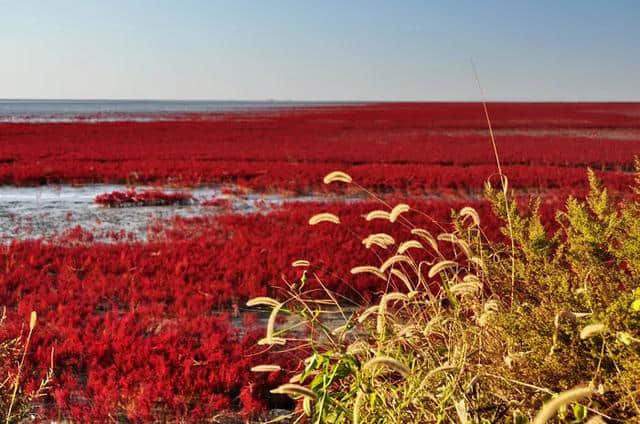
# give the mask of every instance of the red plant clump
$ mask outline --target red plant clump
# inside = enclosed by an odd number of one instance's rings
[[[202,206],[215,207],[220,208],[224,210],[229,211],[231,210],[232,203],[230,199],[224,198],[212,198],[203,201],[199,204]]]
[[[182,192],[168,193],[162,192],[157,190],[139,191],[133,189],[125,191],[114,191],[110,193],[101,194],[95,197],[95,203],[105,206],[112,207],[139,206],[162,206],[180,204],[188,204],[194,200],[191,194]]]

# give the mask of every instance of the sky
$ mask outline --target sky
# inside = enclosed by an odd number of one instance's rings
[[[527,1],[519,0],[384,0],[179,0],[0,0],[0,98],[277,100],[383,101],[477,100],[481,98],[471,65],[474,61],[487,100],[601,100],[640,101],[640,2],[636,0]]]

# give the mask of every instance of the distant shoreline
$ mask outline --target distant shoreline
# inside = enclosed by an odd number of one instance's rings
[[[368,101],[364,102],[326,101],[252,101],[230,100],[215,101],[201,100],[137,100],[133,99],[117,100],[85,99],[0,99],[0,123],[58,123],[137,122],[203,120],[214,119],[224,114],[233,113],[269,113],[274,111],[337,108],[364,108],[403,109],[409,107],[428,108],[432,106],[446,106],[454,112],[458,109],[481,104],[477,101],[436,101],[420,102]],[[560,107],[565,105],[569,107],[611,107],[637,106],[640,102],[573,102],[511,101],[490,101],[488,105],[498,105],[526,109],[544,108],[548,106]]]

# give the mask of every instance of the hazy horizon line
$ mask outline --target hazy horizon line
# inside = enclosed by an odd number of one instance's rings
[[[336,100],[324,99],[320,100],[314,99],[310,100],[306,99],[245,99],[185,98],[102,98],[98,97],[94,98],[42,98],[17,97],[13,98],[0,98],[0,102],[191,102],[196,103],[215,102],[238,103],[307,103],[342,104],[356,104],[367,103],[371,104],[380,103],[483,103],[482,99],[442,99],[386,100],[368,99]],[[621,99],[562,99],[558,98],[542,99],[516,98],[491,98],[484,100],[488,103],[640,103],[640,99],[635,100]]]

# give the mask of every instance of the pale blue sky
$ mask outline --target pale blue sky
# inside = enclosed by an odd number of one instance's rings
[[[343,100],[477,100],[479,96],[469,61],[475,60],[488,98],[507,100],[640,100],[640,0],[563,1],[475,0],[460,1],[366,0],[126,0],[0,0],[0,98],[98,98]]]

